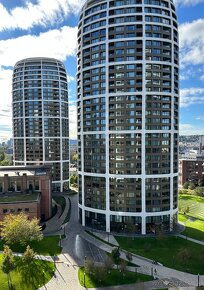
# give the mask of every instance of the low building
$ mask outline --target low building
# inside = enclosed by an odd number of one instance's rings
[[[203,180],[204,176],[203,174],[204,170],[203,169],[204,161],[203,156],[196,156],[198,157],[190,158],[185,158],[179,159],[179,184],[182,185],[186,182],[193,182],[196,184],[197,184],[199,180]]]
[[[3,166],[0,169],[0,220],[2,220],[5,214],[25,212],[28,216],[30,218],[36,217],[41,220],[47,220],[51,215],[52,208],[51,189],[51,166],[11,166],[7,167]]]

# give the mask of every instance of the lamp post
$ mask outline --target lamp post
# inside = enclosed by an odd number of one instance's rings
[[[200,285],[199,286],[200,278],[199,272],[197,277],[198,279],[198,288]]]

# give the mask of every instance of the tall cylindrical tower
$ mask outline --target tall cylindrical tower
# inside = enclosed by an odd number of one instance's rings
[[[171,231],[177,218],[178,153],[178,109],[179,103],[178,64],[178,31],[175,7],[172,0],[88,0],[82,9],[78,27],[78,67],[77,76],[78,110],[79,198],[79,219],[83,225],[107,231],[128,232],[144,234],[162,231]]]
[[[14,147],[14,165],[28,165],[51,164],[52,168],[53,190],[62,191],[65,183],[69,182],[69,126],[68,103],[68,93],[66,72],[63,63],[58,60],[50,58],[29,58],[17,62],[14,68],[13,75],[13,125]]]

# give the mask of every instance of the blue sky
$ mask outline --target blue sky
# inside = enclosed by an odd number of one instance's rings
[[[42,56],[53,57],[59,59],[64,62],[66,66],[69,83],[70,115],[70,126],[71,138],[76,138],[76,85],[75,81],[76,67],[76,49],[77,45],[76,40],[78,16],[84,0],[0,0],[0,92],[1,96],[0,115],[0,140],[8,138],[12,136],[11,89],[12,73],[12,69],[14,65],[18,60],[29,57]],[[179,24],[180,38],[180,61],[181,65],[180,84],[180,134],[204,134],[204,0],[176,0],[177,11]]]

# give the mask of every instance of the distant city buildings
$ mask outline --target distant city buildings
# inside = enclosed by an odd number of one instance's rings
[[[11,213],[16,214],[21,212],[25,212],[29,218],[37,217],[39,219],[43,220],[47,219],[51,216],[52,212],[51,193],[51,167],[45,166],[14,166],[8,167],[0,167],[0,220],[3,220],[4,216]]]
[[[141,234],[154,233],[159,229],[165,231],[172,230],[173,220],[177,221],[178,157],[178,126],[179,96],[178,76],[179,72],[178,61],[178,29],[176,13],[173,1],[169,0],[156,1],[152,0],[142,0],[106,1],[88,0],[82,8],[78,28],[77,98],[78,106],[78,155],[79,177],[79,219],[83,226],[87,226],[106,231],[126,232],[130,231]]]
[[[58,191],[63,191],[65,182],[67,184],[69,180],[69,122],[68,97],[67,78],[65,68],[62,62],[51,58],[29,58],[17,62],[13,71],[13,129],[14,151],[13,161],[15,166],[24,165],[37,165],[50,164],[52,167],[52,189]]]

